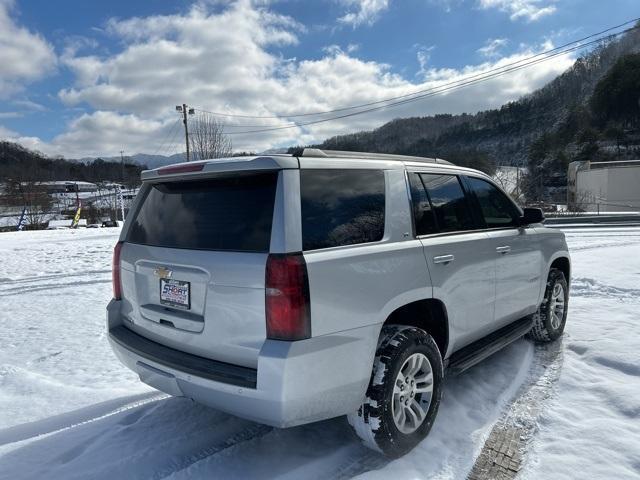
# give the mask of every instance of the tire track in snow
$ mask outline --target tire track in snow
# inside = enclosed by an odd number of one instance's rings
[[[575,246],[570,248],[571,252],[583,251],[594,250],[600,250],[604,248],[616,247],[620,247],[620,242],[611,242],[607,243],[599,243],[595,245],[589,245]],[[640,241],[629,241],[624,243],[625,248],[627,246],[640,245]],[[581,239],[581,237],[576,237],[576,239]],[[634,236],[629,238],[638,238]]]
[[[526,451],[538,428],[538,418],[547,401],[553,392],[553,388],[559,377],[563,358],[562,336],[558,341],[546,344],[536,344],[534,354],[534,359],[528,379],[520,389],[514,400],[493,427],[467,479],[475,480],[514,479],[526,460]]]
[[[11,478],[44,478],[44,471],[51,478],[131,478],[164,479],[184,470],[198,462],[230,450],[233,458],[239,457],[234,448],[257,439],[272,431],[272,427],[245,421],[214,410],[196,406],[192,408],[192,403],[155,394],[155,398],[129,404],[104,414],[71,425],[63,421],[62,428],[40,435],[41,431],[31,432],[17,432],[26,440],[9,443],[4,449],[0,448],[0,458],[6,461],[7,471],[13,471]],[[34,457],[34,464],[23,467],[24,460]],[[72,421],[78,417],[76,412],[70,414]],[[14,434],[8,441],[18,440]]]
[[[571,287],[571,295],[578,297],[603,297],[610,298],[631,299],[636,300],[640,298],[640,289],[626,288],[618,287],[614,285],[608,285],[592,278],[579,277],[572,279]]]
[[[186,469],[199,462],[207,459],[239,445],[262,437],[271,432],[274,428],[261,424],[253,424],[243,429],[224,440],[207,447],[181,460],[174,466],[165,470],[157,472],[153,475],[149,477],[155,480],[161,480],[169,477]]]
[[[41,437],[56,434],[77,427],[86,425],[111,416],[167,398],[169,396],[155,391],[130,397],[116,399],[89,406],[81,409],[36,421],[7,428],[0,431],[0,446],[35,439]]]
[[[41,280],[50,280],[60,278],[65,278],[98,274],[106,274],[111,273],[111,269],[100,269],[96,270],[87,270],[70,273],[56,273],[52,274],[18,278],[14,279],[12,278],[0,278],[0,287],[9,284],[26,283],[37,282]]]
[[[50,284],[41,284],[30,287],[21,287],[6,289],[0,293],[0,297],[7,297],[40,291],[47,290],[54,290],[67,288],[77,286],[83,286],[87,285],[111,283],[111,279],[105,279],[103,280],[97,280],[77,281],[64,283]]]
[[[333,480],[347,480],[367,472],[380,469],[389,463],[391,460],[376,452],[368,450],[359,455],[354,455],[323,476],[318,478],[318,480],[330,479]]]

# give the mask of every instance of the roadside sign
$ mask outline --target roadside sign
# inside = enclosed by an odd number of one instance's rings
[[[80,201],[78,199],[78,206],[77,211],[74,218],[72,223],[71,228],[77,228],[80,218],[82,206]]]
[[[18,231],[22,231],[24,229],[26,222],[26,211],[27,207],[25,206],[23,209],[23,210],[18,223],[17,228]]]

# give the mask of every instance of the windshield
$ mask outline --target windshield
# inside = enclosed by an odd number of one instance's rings
[[[200,180],[156,183],[147,186],[141,205],[132,220],[127,242],[152,246],[189,249],[269,252],[271,229],[277,178],[277,172],[238,174]]]

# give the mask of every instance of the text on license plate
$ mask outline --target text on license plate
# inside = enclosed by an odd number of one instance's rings
[[[190,282],[171,279],[160,279],[160,304],[186,309],[190,309]]]

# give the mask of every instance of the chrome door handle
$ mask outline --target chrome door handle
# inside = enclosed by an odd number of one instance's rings
[[[503,254],[506,254],[510,252],[511,251],[511,247],[509,246],[498,246],[500,247],[496,247],[496,252]]]
[[[454,261],[455,257],[451,254],[447,254],[449,255],[435,256],[433,260],[435,264],[444,263],[448,263]]]

